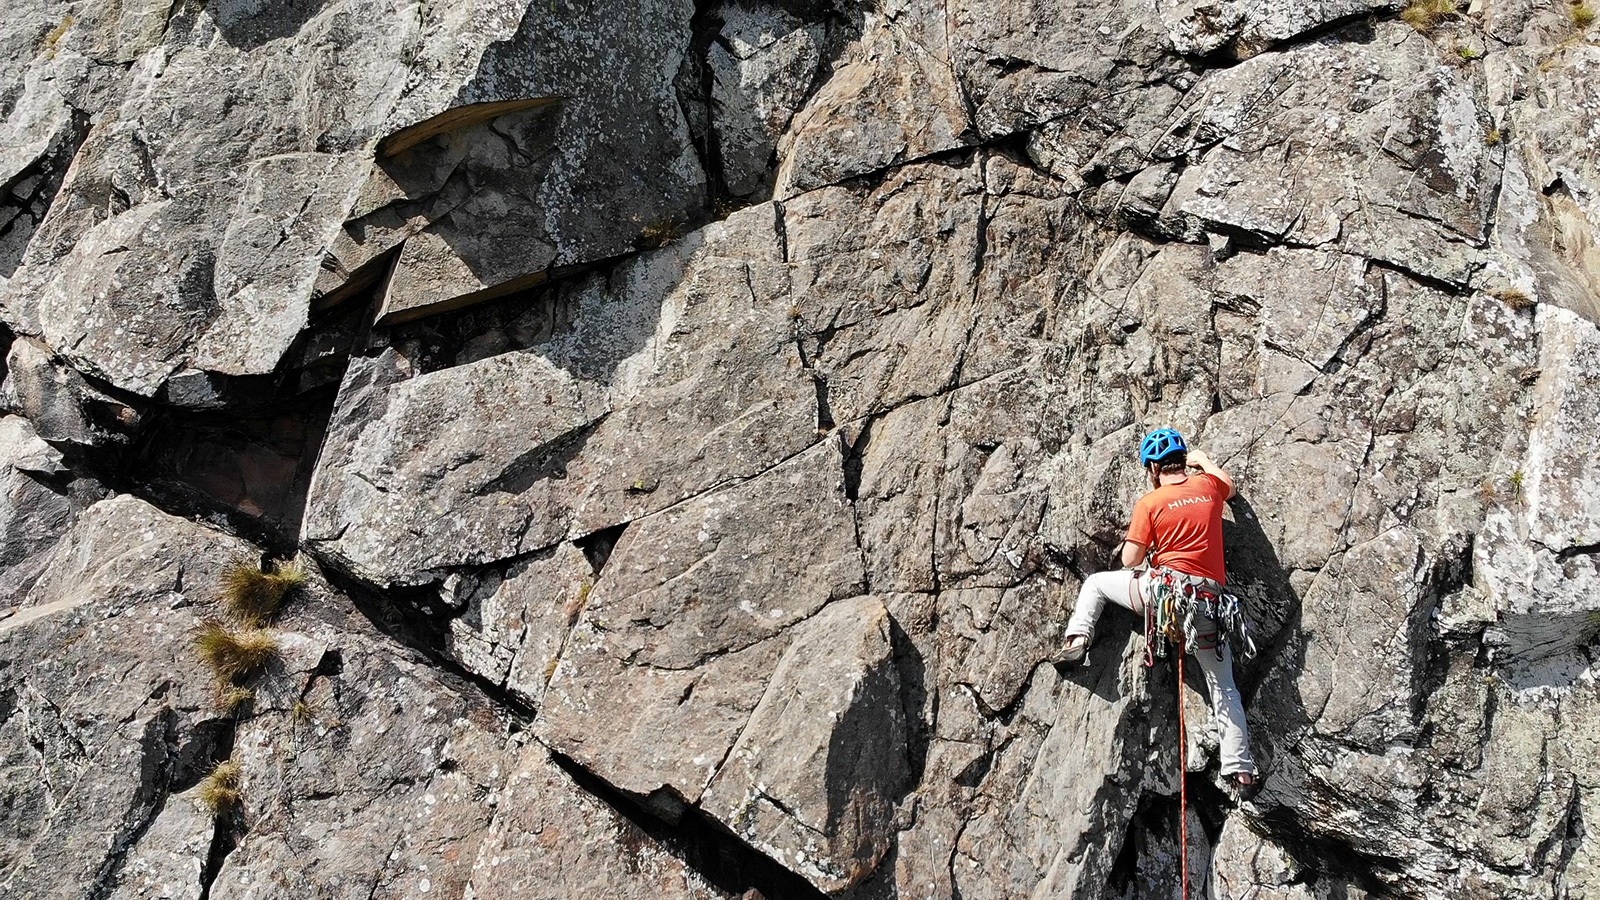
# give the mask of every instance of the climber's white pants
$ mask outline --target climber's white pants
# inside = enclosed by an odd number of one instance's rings
[[[1256,773],[1256,766],[1249,747],[1249,735],[1241,698],[1233,676],[1231,651],[1226,643],[1218,641],[1217,649],[1201,649],[1193,654],[1204,675],[1214,714],[1220,722],[1220,771],[1224,776],[1243,772]],[[1145,597],[1143,581],[1136,570],[1124,569],[1091,574],[1084,582],[1065,632],[1066,636],[1083,635],[1092,645],[1096,624],[1108,600],[1134,612],[1142,624]],[[1217,638],[1206,638],[1207,630],[1204,621],[1197,619],[1200,635],[1207,643]],[[1213,636],[1218,630],[1213,622],[1209,630]]]

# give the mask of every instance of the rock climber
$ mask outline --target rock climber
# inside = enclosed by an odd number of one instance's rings
[[[1144,617],[1153,597],[1163,590],[1203,601],[1188,619],[1188,645],[1204,673],[1213,711],[1221,722],[1220,771],[1244,801],[1253,798],[1260,788],[1240,695],[1235,683],[1226,629],[1219,627],[1219,601],[1232,603],[1228,616],[1235,625],[1242,621],[1235,599],[1226,594],[1222,515],[1226,501],[1234,496],[1233,479],[1201,450],[1187,447],[1181,434],[1169,427],[1152,431],[1141,440],[1138,458],[1150,477],[1151,489],[1136,502],[1127,536],[1119,547],[1123,569],[1096,573],[1085,579],[1068,625],[1061,657],[1068,665],[1081,662],[1093,641],[1096,623],[1108,600]],[[1136,570],[1148,560],[1149,569]]]

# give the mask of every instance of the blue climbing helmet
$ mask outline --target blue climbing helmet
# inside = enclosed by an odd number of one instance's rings
[[[1140,442],[1139,458],[1142,466],[1147,466],[1172,454],[1188,450],[1182,435],[1177,430],[1170,428],[1159,428],[1148,433]]]

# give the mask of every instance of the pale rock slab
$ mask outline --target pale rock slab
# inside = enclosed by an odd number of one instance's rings
[[[728,824],[743,838],[830,894],[854,887],[872,873],[889,850],[896,802],[908,787],[905,726],[889,614],[877,598],[863,597],[836,602],[794,629],[793,637],[739,740],[701,798],[701,807]]]
[[[139,881],[189,875],[197,894],[199,862],[170,859],[185,840],[202,847],[209,845],[209,827],[201,840],[192,818],[155,827],[172,793],[197,781],[209,768],[214,714],[211,680],[190,647],[190,634],[224,565],[245,547],[242,542],[165,514],[132,497],[117,497],[91,506],[51,550],[46,574],[21,597],[21,612],[0,622],[0,772],[10,791],[0,843],[0,890],[17,896],[74,897],[92,884],[107,892]],[[136,846],[151,833],[177,842],[141,852]]]
[[[950,62],[949,38],[943,21],[937,18],[868,14],[861,38],[792,122],[777,147],[780,162],[774,196],[785,200],[807,191],[971,144],[971,124],[963,91]]]
[[[484,899],[506,897],[546,900],[600,896],[629,900],[718,900],[725,896],[642,833],[640,828],[597,799],[575,788],[568,777],[551,761],[545,748],[533,743],[521,751],[497,797],[497,815],[478,853],[462,897]]]
[[[538,724],[540,739],[619,788],[639,795],[676,797],[679,802],[697,803],[722,769],[776,674],[814,663],[798,651],[786,667],[780,663],[788,647],[822,633],[816,621],[840,623],[827,633],[836,638],[845,620],[878,621],[862,638],[862,678],[867,679],[887,654],[883,620],[831,612],[835,604],[862,592],[864,584],[851,513],[843,493],[841,462],[837,448],[823,444],[757,478],[697,499],[630,524],[603,570],[546,693]],[[806,822],[823,832],[822,842],[839,841],[831,879],[858,857],[869,861],[846,881],[863,878],[883,851],[872,833],[838,831],[856,826],[805,806]],[[806,719],[805,740],[825,749],[831,740],[868,740],[843,721]],[[753,785],[729,774],[710,809],[729,815]],[[862,687],[866,715],[895,717],[882,709],[878,688]],[[802,847],[795,832],[778,845],[789,853]],[[881,817],[888,801],[863,799]],[[768,777],[775,782],[795,776],[775,768]],[[618,724],[598,731],[592,725],[603,719]],[[798,752],[801,736],[783,743]],[[754,756],[740,765],[763,767]]]
[[[492,356],[442,371],[420,373],[394,350],[351,365],[310,493],[303,532],[305,540],[377,584],[421,583],[447,567],[494,563],[649,515],[723,484],[756,476],[819,441],[816,389],[797,352],[787,297],[787,271],[778,258],[775,209],[767,204],[750,208],[671,247],[630,260],[615,277],[584,280],[572,287],[572,314],[532,348]],[[393,551],[396,535],[432,535],[399,553]],[[707,390],[705,384],[732,384],[731,390]],[[688,440],[663,438],[689,428]]]

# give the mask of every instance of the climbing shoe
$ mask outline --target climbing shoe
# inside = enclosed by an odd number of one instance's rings
[[[1249,773],[1236,773],[1228,777],[1239,802],[1250,802],[1259,794],[1261,783],[1260,776]]]
[[[1067,665],[1077,665],[1085,659],[1088,643],[1088,638],[1082,635],[1070,635],[1065,640],[1060,656],[1060,663]]]

